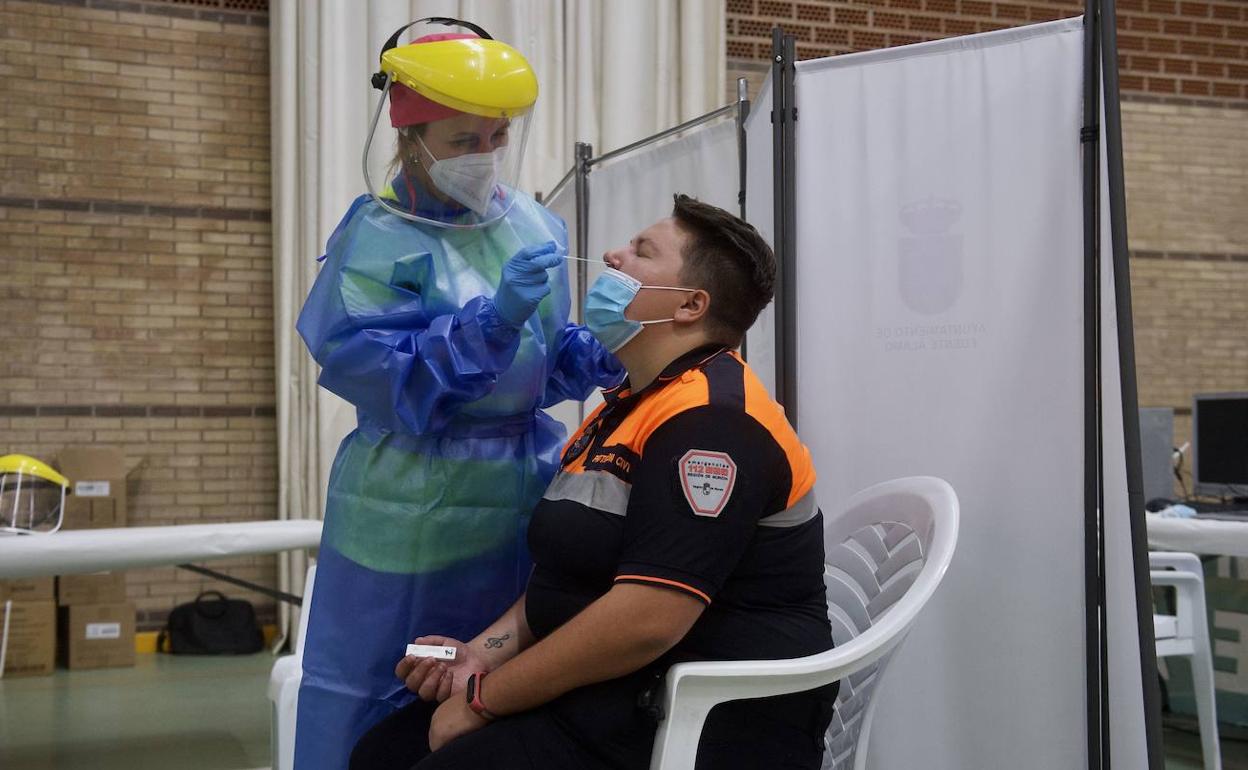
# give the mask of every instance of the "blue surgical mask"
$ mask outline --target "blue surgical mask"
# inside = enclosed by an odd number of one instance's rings
[[[587,328],[609,352],[615,353],[641,332],[646,325],[670,322],[673,318],[643,321],[630,320],[623,313],[642,288],[681,291],[695,291],[687,288],[643,285],[639,280],[608,266],[591,286],[586,298],[584,315]]]

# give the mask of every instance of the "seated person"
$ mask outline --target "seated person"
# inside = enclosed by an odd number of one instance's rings
[[[383,720],[358,742],[351,768],[648,769],[658,715],[643,704],[658,703],[665,673],[674,663],[697,660],[793,658],[823,652],[832,646],[823,579],[823,521],[814,499],[815,475],[809,454],[757,377],[733,350],[773,294],[774,254],[752,226],[721,209],[678,195],[672,213],[604,257],[609,268],[592,287],[586,302],[586,325],[626,367],[629,378],[606,396],[565,447],[560,470],[534,512],[527,536],[535,564],[526,592],[510,610],[468,643],[441,637],[421,637],[416,643],[454,645],[455,661],[404,657],[395,672],[421,699]],[[819,768],[836,691],[834,684],[808,692],[722,704],[711,712],[701,738],[697,768]]]

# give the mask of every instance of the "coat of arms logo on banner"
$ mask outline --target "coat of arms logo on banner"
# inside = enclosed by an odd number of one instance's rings
[[[736,479],[736,464],[727,453],[705,450],[690,450],[681,459],[678,465],[681,488],[695,515],[713,518],[720,514],[730,498]]]
[[[948,199],[938,199],[934,197],[906,205],[899,212],[900,220],[914,235],[899,237],[898,289],[903,302],[914,311],[927,315],[933,315],[950,309],[961,295],[963,284],[963,269],[962,264],[963,238],[961,234],[948,232],[961,215],[961,203]]]

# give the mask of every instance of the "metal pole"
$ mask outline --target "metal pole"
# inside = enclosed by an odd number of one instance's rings
[[[785,242],[786,231],[785,224],[786,194],[784,155],[785,132],[784,125],[787,110],[785,100],[783,31],[778,27],[772,27],[772,110],[771,114],[773,149],[773,247],[777,264],[777,273],[773,304],[775,388],[775,396],[782,406],[788,407],[786,400],[788,390],[786,378],[788,352],[785,347],[784,320],[785,307],[788,300],[783,279],[789,268],[785,260],[786,249]],[[793,416],[789,413],[790,422],[794,422]]]
[[[187,563],[176,565],[177,567],[244,588],[296,606],[301,606],[304,598],[290,593],[272,589],[223,573],[203,567]]]
[[[544,195],[544,201],[552,201],[562,190],[568,183],[574,179],[576,171],[575,164],[559,181],[549,192]]]
[[[735,102],[702,115],[607,153],[597,158],[593,158],[588,161],[589,165],[596,165],[628,153],[632,151],[708,122],[717,118],[731,114],[738,108]]]
[[[786,205],[784,211],[785,270],[783,277],[786,300],[784,309],[785,359],[785,400],[786,414],[793,427],[798,425],[797,370],[797,303],[796,288],[797,284],[796,215],[796,144],[795,133],[798,114],[795,97],[795,38],[790,35],[784,35],[784,99],[786,115],[783,125],[785,139],[784,146],[784,180]]]
[[[1085,684],[1086,688],[1087,756],[1089,770],[1110,770],[1106,683],[1104,539],[1103,448],[1101,401],[1100,333],[1100,163],[1099,128],[1100,106],[1100,65],[1098,0],[1085,0],[1085,17],[1083,126],[1080,135],[1082,151],[1083,193],[1084,433]]]
[[[777,260],[777,282],[775,298],[775,324],[776,396],[791,424],[796,427],[798,417],[796,363],[796,301],[795,126],[797,111],[795,104],[794,74],[795,40],[775,26],[772,39],[773,121],[774,248]]]
[[[575,145],[575,182],[576,242],[577,256],[587,259],[588,245],[589,211],[589,191],[587,178],[590,169],[589,162],[592,155],[592,144],[578,141]],[[578,294],[576,319],[579,324],[584,324],[584,302],[587,290],[588,272],[588,263],[576,260],[576,271]]]
[[[1163,770],[1160,699],[1152,618],[1152,593],[1149,571],[1146,525],[1144,517],[1137,389],[1126,213],[1116,31],[1116,0],[1101,0],[1100,28],[1104,87],[1104,106],[1110,224],[1117,326],[1128,501],[1135,581],[1135,591],[1149,770]]]
[[[750,109],[750,101],[748,97],[748,81],[744,78],[737,78],[736,124],[738,146],[739,182],[738,202],[740,219],[747,221],[746,210],[747,188],[747,147],[745,125]],[[748,360],[748,334],[741,339],[740,351],[742,358]]]

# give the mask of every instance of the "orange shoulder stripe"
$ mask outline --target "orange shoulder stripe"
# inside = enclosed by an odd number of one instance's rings
[[[745,379],[745,394],[746,412],[765,428],[785,454],[792,472],[792,484],[786,506],[791,506],[809,492],[815,483],[815,470],[808,448],[802,443],[789,423],[783,409],[771,397],[762,383],[746,364]]]
[[[639,575],[617,575],[614,579],[615,582],[626,580],[649,582],[666,585],[678,588],[695,595],[710,605],[712,600],[707,594],[689,585],[673,580],[655,577]]]
[[[661,389],[636,407],[604,441],[608,444],[622,444],[641,456],[644,452],[649,436],[667,421],[684,412],[710,403],[709,383],[706,374],[701,369],[691,369],[669,382]],[[730,355],[744,366],[745,412],[765,429],[785,454],[791,470],[792,484],[786,506],[791,506],[808,493],[815,485],[815,471],[809,451],[790,426],[782,408],[773,400],[760,380],[736,352],[732,351]],[[565,447],[565,451],[599,415],[606,404],[602,404],[586,420]],[[583,470],[583,458],[579,458],[563,469],[569,473]]]

